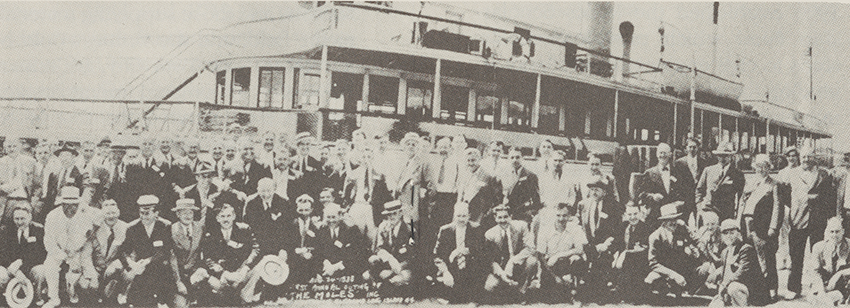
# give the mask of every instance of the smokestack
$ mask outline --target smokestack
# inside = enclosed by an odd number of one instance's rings
[[[610,49],[611,35],[613,23],[613,14],[614,2],[589,2],[589,6],[590,12],[588,22],[588,36],[591,50],[606,54],[610,54]]]
[[[621,35],[623,43],[623,51],[622,58],[630,61],[630,54],[633,32],[634,34],[634,27],[632,23],[628,21],[625,21],[619,24],[619,31]],[[630,63],[624,61],[622,71],[622,76],[625,78],[629,76],[630,70]]]

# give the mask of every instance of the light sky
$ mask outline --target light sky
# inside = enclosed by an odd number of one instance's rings
[[[147,68],[201,29],[219,28],[237,22],[292,14],[304,9],[290,2],[0,2],[0,97],[45,97],[113,99],[120,90]],[[740,81],[746,84],[741,99],[763,99],[765,92],[769,92],[771,102],[793,108],[798,108],[826,121],[834,135],[833,148],[844,151],[850,150],[850,108],[844,103],[850,91],[850,34],[850,5],[838,3],[803,4],[799,3],[722,3],[719,8],[717,74],[734,80],[737,71],[734,60],[740,58]],[[626,19],[635,25],[632,58],[651,65],[658,65],[660,40],[658,30],[661,21],[665,21],[665,59],[689,65],[693,56],[700,70],[710,71],[712,31],[712,2],[667,3],[619,2],[615,4],[611,51],[615,55],[621,54],[620,38],[615,27]],[[516,3],[494,2],[462,2],[455,5],[581,35],[586,27],[586,3],[538,2]],[[810,42],[813,48],[813,83],[817,101],[812,105],[806,104],[809,90],[807,49]],[[177,86],[186,75],[167,81]]]

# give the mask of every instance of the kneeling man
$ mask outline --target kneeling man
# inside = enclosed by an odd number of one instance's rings
[[[752,245],[743,242],[738,223],[732,219],[726,219],[721,224],[721,237],[726,247],[720,256],[723,263],[718,281],[718,293],[712,302],[711,306],[744,306],[765,304],[769,294],[766,288],[765,280],[760,267],[755,249]]]
[[[237,290],[241,291],[248,279],[250,269],[259,253],[259,248],[252,230],[247,224],[234,222],[236,217],[234,207],[229,204],[222,204],[217,210],[216,218],[220,227],[208,229],[201,243],[201,253],[205,258],[208,277],[207,281],[211,289],[212,293],[224,295],[223,298],[239,298],[230,291]]]
[[[486,279],[484,287],[488,292],[493,292],[498,286],[507,286],[519,290],[522,294],[526,291],[533,278],[538,265],[537,260],[533,254],[533,240],[527,222],[520,220],[513,220],[508,207],[503,205],[494,208],[494,215],[497,225],[488,230],[485,234],[485,251],[490,255],[491,265],[491,271]]]

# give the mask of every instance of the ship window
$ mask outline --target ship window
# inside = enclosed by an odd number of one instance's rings
[[[362,98],[363,82],[363,75],[338,72],[334,71],[332,74],[332,82],[330,98],[328,109],[343,110],[351,112],[356,111],[357,103]]]
[[[215,99],[216,104],[224,104],[225,102],[226,71],[221,71],[216,73],[216,101]]]
[[[407,98],[407,106],[406,115],[409,117],[422,117],[427,118],[431,116],[431,110],[433,95],[433,83],[414,81],[408,81]]]
[[[554,106],[540,104],[540,109],[538,127],[540,131],[549,132],[557,132],[559,129],[559,116],[558,107]]]
[[[508,124],[515,126],[530,126],[531,113],[530,106],[531,105],[511,100],[509,104],[508,109]]]
[[[297,109],[302,109],[308,106],[318,106],[319,102],[320,76],[313,74],[304,74],[301,83],[301,87],[298,94],[298,104],[294,107]]]
[[[461,87],[446,85],[444,85],[442,89],[441,104],[441,119],[453,121],[465,121],[467,117],[467,111],[469,99],[469,89]]]
[[[238,106],[249,106],[249,95],[250,81],[250,68],[241,68],[232,70],[231,95],[231,105]]]
[[[486,126],[491,127],[492,123],[498,122],[499,116],[498,112],[500,105],[499,99],[497,97],[490,95],[480,95],[477,97],[476,110],[476,121],[479,122],[490,123]]]
[[[394,114],[396,113],[396,109],[398,97],[398,78],[373,75],[369,75],[369,94],[368,101],[364,107],[363,111],[371,112],[375,113]]]
[[[258,108],[283,108],[283,96],[285,84],[285,68],[260,68]]]

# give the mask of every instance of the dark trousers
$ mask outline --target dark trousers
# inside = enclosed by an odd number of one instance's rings
[[[806,249],[806,241],[811,237],[814,244],[814,237],[810,229],[796,229],[792,228],[789,233],[789,252],[791,260],[791,271],[789,275],[787,284],[788,290],[796,293],[800,293],[802,288],[801,283],[804,261],[804,256]]]
[[[152,263],[148,265],[144,273],[135,277],[128,294],[128,303],[138,307],[152,307],[158,304],[168,304],[172,303],[174,292],[176,288],[172,276],[171,268],[165,265]]]

